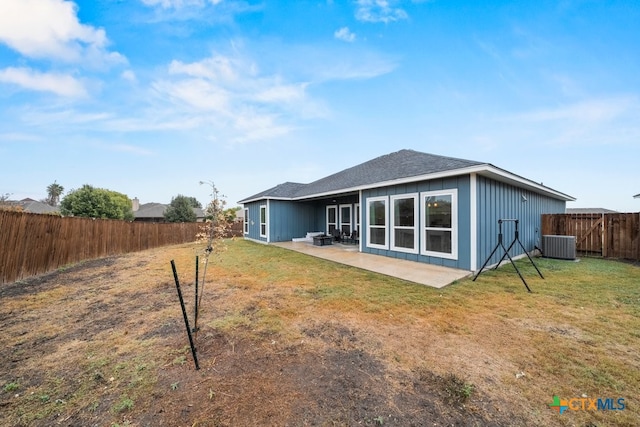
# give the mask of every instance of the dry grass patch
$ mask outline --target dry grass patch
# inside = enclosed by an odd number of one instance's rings
[[[169,261],[175,259],[190,318],[192,314],[196,245],[181,245],[84,263],[58,272],[0,288],[1,322],[0,417],[10,425],[186,425],[209,426],[262,425],[590,425],[634,425],[639,418],[640,364],[640,295],[638,266],[589,258],[576,263],[550,260],[535,260],[547,279],[541,280],[527,262],[518,264],[534,293],[528,294],[511,266],[483,273],[476,282],[465,280],[442,289],[433,289],[273,247],[242,241],[229,241],[228,248],[209,264],[196,339],[201,370],[194,371]],[[567,398],[583,396],[626,398],[625,411],[554,413],[548,406],[554,395]]]

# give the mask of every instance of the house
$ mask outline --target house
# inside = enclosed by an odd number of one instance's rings
[[[165,210],[169,207],[169,204],[155,203],[155,202],[140,204],[138,197],[132,199],[132,208],[134,215],[134,221],[143,222],[165,222],[164,215]],[[200,208],[193,208],[197,218],[197,222],[203,222],[205,217],[204,211]]]
[[[567,208],[566,211],[567,214],[597,214],[616,213],[620,213],[617,211],[604,208]]]
[[[519,219],[519,238],[528,251],[540,246],[541,213],[565,213],[566,202],[576,200],[570,196],[487,163],[441,156],[406,149],[382,156],[307,184],[286,182],[241,200],[245,211],[244,238],[263,243],[288,241],[315,232],[333,233],[335,229],[348,233],[356,229],[359,233],[359,251],[379,255],[475,271],[482,265],[498,242],[498,219]],[[515,221],[504,222],[504,242],[509,245],[515,233]],[[522,250],[515,245],[510,255],[515,256]],[[492,263],[498,263],[502,254],[496,253]]]
[[[7,201],[6,204],[10,206],[21,208],[22,211],[32,213],[42,214],[46,214],[59,213],[59,208],[49,205],[49,204],[34,200],[30,198],[26,198],[18,201]]]

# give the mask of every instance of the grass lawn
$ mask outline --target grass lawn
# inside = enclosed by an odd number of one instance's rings
[[[72,425],[129,426],[166,425],[215,426],[261,425],[317,426],[386,425],[483,425],[636,426],[640,417],[640,267],[626,263],[586,258],[577,262],[543,259],[534,260],[546,278],[542,280],[526,259],[517,264],[534,293],[528,293],[511,265],[484,272],[474,283],[469,278],[438,290],[272,247],[240,240],[227,242],[227,250],[210,259],[196,338],[201,369],[195,372],[169,262],[176,262],[189,315],[193,319],[194,259],[203,246],[194,244],[168,247],[85,263],[0,288],[0,421],[1,425]],[[562,415],[550,407],[556,395],[570,407]],[[611,406],[605,412],[588,409],[598,400]]]

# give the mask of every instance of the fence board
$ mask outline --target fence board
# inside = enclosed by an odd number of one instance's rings
[[[85,260],[143,250],[165,245],[178,244],[194,241],[199,229],[200,223],[149,223],[80,218],[64,218],[56,216],[9,211],[0,211],[0,284],[7,283],[51,271],[63,266]]]
[[[603,214],[546,214],[542,216],[542,235],[560,235],[575,236],[577,244],[576,250],[584,255],[595,255],[610,258],[619,258],[640,261],[640,213],[607,213]]]

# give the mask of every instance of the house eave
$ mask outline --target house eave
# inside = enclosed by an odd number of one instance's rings
[[[302,201],[332,197],[349,193],[354,193],[375,188],[399,185],[422,181],[447,178],[475,173],[498,181],[503,182],[557,199],[565,201],[575,201],[576,199],[568,195],[496,167],[490,164],[483,164],[474,166],[408,177],[358,186],[317,193],[296,197],[278,197],[266,196],[255,198],[242,200],[238,203],[249,203],[262,200]]]
[[[575,201],[576,199],[571,196],[525,178],[514,174],[507,171],[491,165],[487,165],[487,167],[476,172],[480,175],[488,177],[497,181],[508,183],[519,187],[528,189],[536,193],[542,194],[557,199],[565,201]]]
[[[243,199],[237,202],[239,204],[243,205],[243,204],[255,202],[259,201],[274,200],[285,201],[289,201],[296,200],[293,198],[282,197],[266,196],[262,196],[260,197],[256,197],[247,199]]]
[[[354,187],[309,195],[288,199],[289,200],[303,200],[326,197],[372,189],[374,188],[385,187],[423,181],[446,178],[475,173],[499,181],[507,183],[555,198],[566,201],[576,201],[573,197],[527,179],[498,168],[490,164],[484,164],[476,166],[420,175],[394,180],[386,181]]]

